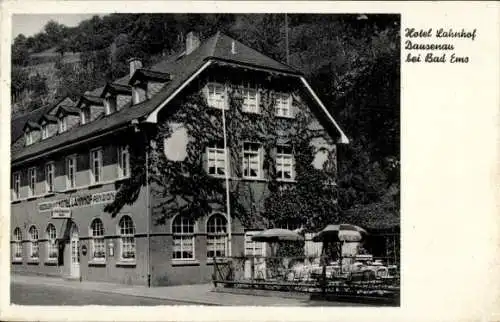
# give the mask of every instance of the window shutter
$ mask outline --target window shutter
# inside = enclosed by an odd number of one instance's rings
[[[203,168],[208,174],[208,158],[207,147],[204,147],[202,150],[202,164]]]

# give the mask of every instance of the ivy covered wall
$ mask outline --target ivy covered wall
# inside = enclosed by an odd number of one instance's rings
[[[219,65],[207,71],[159,114],[157,127],[144,131],[144,136],[137,135],[135,153],[141,156],[136,158],[130,183],[123,186],[117,195],[115,202],[108,207],[108,211],[114,212],[133,197],[145,182],[145,170],[141,163],[145,161],[145,150],[149,145],[149,176],[151,191],[153,230],[170,231],[169,219],[181,213],[196,220],[213,212],[226,212],[226,194],[224,177],[213,177],[206,172],[206,147],[223,139],[223,111],[207,105],[205,84],[215,81],[226,85],[229,108],[224,111],[226,125],[230,175],[230,198],[231,214],[237,224],[241,223],[247,229],[288,226],[301,227],[312,230],[322,229],[325,224],[337,222],[338,214],[335,183],[336,173],[336,146],[337,134],[326,130],[325,119],[317,109],[310,109],[313,103],[297,78]],[[259,179],[244,179],[242,175],[242,154],[244,141],[261,143],[263,176]],[[295,179],[291,182],[282,182],[277,179],[275,164],[276,147],[282,144],[291,145],[295,163]],[[242,112],[242,87],[249,84],[258,88],[260,114]],[[276,93],[292,93],[294,118],[275,117]]]

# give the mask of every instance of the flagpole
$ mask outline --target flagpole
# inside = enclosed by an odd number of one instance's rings
[[[225,113],[225,109],[223,106],[222,110],[223,132],[224,142],[225,164],[225,174],[226,196],[226,210],[227,214],[228,232],[228,257],[232,257],[232,226],[231,215],[230,202],[229,179],[229,158],[227,146],[227,135],[226,130]]]

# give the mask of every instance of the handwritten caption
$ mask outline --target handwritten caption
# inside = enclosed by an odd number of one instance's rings
[[[477,34],[476,28],[472,30],[460,29],[459,30],[440,28],[435,30],[432,28],[427,29],[405,28],[405,36],[404,49],[408,51],[405,59],[405,63],[469,63],[471,59],[468,55],[460,54],[461,50],[460,46],[457,46],[458,39],[464,40],[475,41]]]

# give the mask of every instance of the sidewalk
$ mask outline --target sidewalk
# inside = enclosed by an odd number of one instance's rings
[[[213,284],[178,285],[180,286],[153,287],[117,284],[102,282],[80,281],[72,281],[56,277],[35,276],[21,275],[11,275],[11,283],[44,285],[56,287],[61,287],[92,291],[104,293],[111,293],[131,296],[153,298],[179,302],[179,305],[212,305],[241,306],[333,306],[341,305],[345,307],[346,303],[338,303],[288,298],[235,294],[212,292]]]

